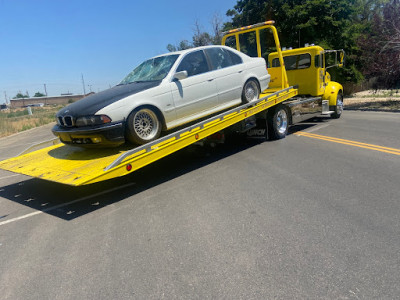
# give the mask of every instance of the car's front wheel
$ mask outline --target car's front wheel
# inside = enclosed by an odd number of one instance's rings
[[[258,83],[255,79],[249,79],[245,84],[243,88],[242,95],[242,102],[245,103],[249,103],[258,99],[260,94],[260,91]]]
[[[141,145],[152,141],[160,137],[162,125],[158,117],[156,112],[152,109],[147,107],[139,107],[132,111],[127,120],[127,124],[126,137],[130,142]]]

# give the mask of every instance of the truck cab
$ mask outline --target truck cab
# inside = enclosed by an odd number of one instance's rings
[[[308,96],[319,97],[323,100],[329,100],[329,110],[333,111],[332,117],[337,118],[341,115],[343,108],[343,89],[342,85],[331,80],[331,76],[327,70],[335,66],[343,67],[344,50],[325,50],[319,46],[313,45],[295,49],[283,50],[282,53],[285,67],[287,74],[289,85],[296,85],[299,91],[299,95],[304,97]],[[280,80],[279,76],[272,76],[280,73],[281,67],[278,52],[274,52],[268,55],[269,72],[271,75],[271,85],[280,85]]]
[[[343,110],[343,88],[341,84],[331,81],[331,77],[327,70],[336,66],[340,67],[343,66],[344,54],[344,50],[325,50],[319,46],[307,46],[302,48],[285,50],[281,48],[276,28],[273,25],[275,21],[268,21],[232,30],[225,33],[222,39],[222,44],[243,52],[250,56],[255,56],[262,57],[268,62],[268,71],[271,76],[271,80],[268,89],[262,92],[266,94],[273,93],[290,86],[294,86],[298,88],[299,98],[291,100],[287,102],[287,109],[290,123],[293,124],[311,118],[320,114],[328,114],[333,118],[339,118]]]

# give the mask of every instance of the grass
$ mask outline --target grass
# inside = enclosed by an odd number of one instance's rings
[[[0,137],[4,137],[16,133],[27,130],[44,125],[55,122],[55,115],[63,106],[48,106],[46,107],[31,107],[32,111],[32,115],[29,115],[27,108],[12,109],[8,111],[0,111]]]

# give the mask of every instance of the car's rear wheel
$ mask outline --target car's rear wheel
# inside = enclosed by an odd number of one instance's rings
[[[147,107],[139,107],[134,110],[129,116],[127,120],[127,124],[126,137],[130,142],[141,145],[152,141],[160,137],[162,125],[158,117],[156,112],[152,109]]]
[[[260,94],[260,90],[258,82],[254,79],[249,79],[245,84],[243,88],[242,95],[242,102],[245,103],[249,103],[258,99]]]

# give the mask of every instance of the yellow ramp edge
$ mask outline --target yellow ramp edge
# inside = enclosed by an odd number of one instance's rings
[[[49,147],[3,161],[0,162],[0,168],[6,170],[17,173],[48,180],[71,185],[80,185],[84,182],[92,178],[100,176],[104,173],[103,169],[109,165],[113,161],[125,151],[119,149],[87,149],[59,144],[54,146]]]

